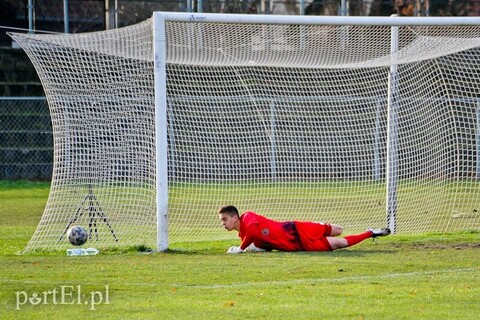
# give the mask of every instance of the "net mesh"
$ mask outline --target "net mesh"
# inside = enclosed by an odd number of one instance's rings
[[[480,229],[479,203],[480,149],[480,26],[418,26],[398,27],[398,50],[391,54],[390,26],[269,25],[265,24],[211,23],[196,22],[166,22],[169,238],[172,243],[236,238],[221,228],[216,212],[221,205],[234,204],[242,211],[251,210],[275,219],[325,221],[342,225],[350,232],[386,225],[388,117],[388,83],[392,63],[396,65],[395,99],[398,113],[395,144],[397,152],[396,232],[402,234]],[[91,241],[98,247],[137,245],[154,246],[156,242],[154,77],[152,19],[136,25],[112,31],[75,35],[12,35],[27,53],[34,64],[45,88],[53,124],[55,153],[52,183],[48,202],[38,227],[26,250],[68,247],[64,234],[69,224],[82,225],[90,230]]]

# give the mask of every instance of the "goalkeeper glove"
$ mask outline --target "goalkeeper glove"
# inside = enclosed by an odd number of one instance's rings
[[[229,248],[227,252],[229,254],[235,254],[242,253],[245,251],[241,249],[242,248],[235,246],[233,246]]]
[[[250,244],[245,250],[247,252],[264,252],[267,250],[260,248],[256,247],[254,244],[255,243]]]

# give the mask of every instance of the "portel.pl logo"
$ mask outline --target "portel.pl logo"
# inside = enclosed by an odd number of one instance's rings
[[[46,290],[41,292],[35,292],[19,291],[15,292],[16,304],[15,310],[20,310],[27,305],[31,306],[46,305],[73,305],[75,304],[88,306],[89,310],[95,310],[98,305],[103,304],[110,304],[109,295],[109,286],[106,284],[102,290],[85,292],[82,289],[81,285],[62,285],[54,288],[50,290]]]

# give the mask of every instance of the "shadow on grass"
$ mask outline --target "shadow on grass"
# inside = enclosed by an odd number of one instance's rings
[[[389,250],[385,249],[375,250],[356,250],[341,249],[334,251],[330,252],[320,251],[317,252],[307,251],[289,252],[277,251],[250,253],[243,253],[238,255],[261,256],[267,256],[269,255],[277,257],[280,255],[297,255],[312,256],[331,255],[339,257],[363,257],[371,255],[392,254],[396,254],[399,250]],[[169,249],[164,252],[159,253],[162,254],[190,255],[197,255],[218,254],[227,255],[226,250],[192,249],[181,249],[177,248],[175,249]],[[153,251],[152,253],[157,253]]]

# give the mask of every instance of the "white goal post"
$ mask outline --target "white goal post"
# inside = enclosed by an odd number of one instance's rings
[[[44,86],[52,116],[55,150],[52,184],[47,206],[37,229],[25,251],[66,248],[65,229],[73,223],[90,229],[91,242],[98,247],[145,245],[164,252],[171,243],[233,239],[236,235],[227,233],[220,226],[216,212],[221,205],[234,204],[242,211],[251,210],[279,220],[320,220],[340,224],[351,232],[389,225],[397,234],[480,230],[480,63],[480,18],[446,18],[281,16],[155,12],[152,19],[130,27],[98,33],[70,35],[11,35],[27,52],[35,66]]]

